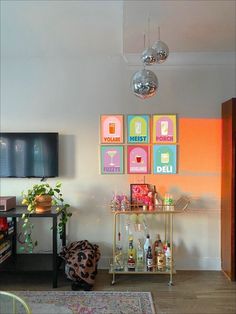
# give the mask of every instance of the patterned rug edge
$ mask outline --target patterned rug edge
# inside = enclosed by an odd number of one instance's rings
[[[91,294],[89,295],[109,294],[123,294],[123,295],[127,294],[142,295],[147,297],[150,303],[151,310],[152,312],[147,314],[157,314],[155,308],[153,299],[152,294],[151,292],[133,291],[112,291],[108,290],[100,291],[65,291],[59,290],[61,291],[45,290],[19,290],[17,291],[11,291],[12,293],[17,294],[22,294],[22,298],[25,298],[24,294],[39,294],[56,295],[72,295],[70,296],[77,295],[86,295]]]

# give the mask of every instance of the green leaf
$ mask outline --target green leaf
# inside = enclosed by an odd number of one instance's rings
[[[57,188],[60,188],[62,184],[61,182],[57,182],[56,185]]]

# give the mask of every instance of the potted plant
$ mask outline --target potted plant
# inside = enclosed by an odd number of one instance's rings
[[[56,206],[56,210],[61,213],[60,218],[60,222],[58,223],[58,227],[60,236],[62,236],[63,231],[69,217],[73,214],[67,211],[70,205],[64,202],[63,195],[61,191],[61,182],[57,182],[54,188],[47,183],[33,184],[32,188],[22,193],[23,197],[22,204],[27,206],[27,213],[22,214],[23,226],[22,224],[24,239],[20,242],[24,245],[20,247],[21,252],[22,251],[27,249],[31,254],[35,246],[37,246],[37,241],[33,241],[31,236],[32,232],[34,226],[30,220],[30,215],[33,213],[41,213],[45,211],[50,211],[52,206]]]

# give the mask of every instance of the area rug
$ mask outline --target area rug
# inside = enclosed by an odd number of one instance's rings
[[[33,314],[155,314],[155,312],[152,297],[150,292],[124,292],[102,291],[91,291],[87,292],[81,291],[14,291],[14,293],[23,298],[30,306]]]

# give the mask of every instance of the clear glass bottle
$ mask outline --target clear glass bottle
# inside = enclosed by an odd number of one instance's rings
[[[173,211],[174,209],[173,203],[174,205],[174,203],[172,195],[168,193],[166,193],[164,197],[164,209],[167,211]]]
[[[145,261],[146,264],[147,260],[147,254],[149,246],[152,247],[151,240],[150,241],[150,236],[148,233],[144,244],[144,249]]]
[[[172,253],[171,255],[170,243],[168,243],[167,246],[166,253],[165,251],[166,263],[166,268],[169,269],[171,268],[172,264],[172,255],[171,257]]]
[[[116,250],[114,260],[114,266],[115,270],[123,270],[124,266],[123,255],[123,249],[121,239],[121,234],[122,233],[118,232],[118,238],[116,244]]]
[[[137,269],[139,270],[143,270],[144,264],[144,251],[141,244],[141,240],[139,238],[138,243],[137,250],[136,259]]]

